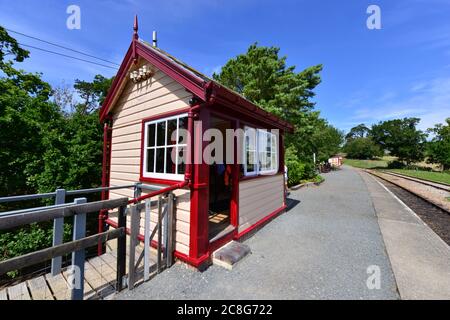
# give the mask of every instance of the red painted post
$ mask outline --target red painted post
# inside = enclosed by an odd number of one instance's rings
[[[196,260],[207,254],[209,242],[208,233],[209,186],[209,166],[203,160],[203,151],[207,144],[203,139],[203,134],[205,130],[209,128],[209,110],[205,109],[201,109],[199,113],[199,121],[194,129],[194,136],[192,141],[194,144],[194,149],[193,182],[191,188],[191,210],[190,233],[190,248],[189,259]]]

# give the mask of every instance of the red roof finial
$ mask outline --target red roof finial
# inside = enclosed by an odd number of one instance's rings
[[[138,18],[136,13],[134,20],[134,23],[133,28],[134,32],[133,37],[136,39],[138,39]]]

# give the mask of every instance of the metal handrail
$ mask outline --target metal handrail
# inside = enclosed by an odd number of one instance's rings
[[[57,192],[54,192],[38,194],[22,195],[14,196],[0,197],[0,203],[31,200],[38,199],[51,198],[56,196]],[[103,187],[72,190],[66,191],[66,195],[76,195],[83,194],[100,192],[104,191],[120,189],[127,188],[136,187],[136,184],[132,184],[128,185],[121,186]]]
[[[66,191],[66,195],[70,196],[72,195],[76,195],[94,193],[105,191],[116,190],[120,189],[133,188],[131,187],[143,189],[145,190],[156,191],[164,189],[164,187],[139,183],[119,186],[103,187],[83,189],[71,190]],[[30,200],[51,198],[56,196],[57,192],[53,192],[36,194],[22,195],[12,196],[0,197],[0,203],[17,202]]]
[[[97,202],[86,203],[86,198],[78,198],[72,203],[66,204],[69,206],[59,206],[13,216],[4,216],[0,217],[0,230],[17,227],[23,225],[50,220],[54,220],[66,217],[74,217],[73,234],[73,240],[70,242],[57,244],[50,247],[0,262],[0,275],[12,270],[29,266],[45,261],[50,258],[54,259],[68,253],[72,253],[72,268],[76,267],[78,271],[78,275],[80,280],[78,285],[72,288],[72,299],[83,299],[84,289],[84,280],[85,248],[92,246],[100,241],[105,242],[112,239],[117,239],[118,243],[117,260],[116,289],[119,292],[123,287],[125,273],[126,253],[126,215],[125,211],[127,204],[128,198],[124,197],[119,199],[96,201]],[[86,215],[93,212],[103,209],[112,209],[119,208],[119,218],[118,229],[105,232],[86,237]]]

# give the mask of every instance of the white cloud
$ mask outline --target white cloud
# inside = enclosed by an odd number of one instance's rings
[[[437,78],[426,82],[417,83],[410,86],[411,90],[408,92],[408,96],[399,98],[396,94],[390,93],[380,94],[379,97],[366,101],[366,105],[355,110],[350,119],[356,122],[364,122],[370,124],[377,122],[396,118],[411,117],[416,117],[420,118],[419,128],[423,130],[434,126],[435,124],[444,122],[446,118],[450,117],[450,78]]]

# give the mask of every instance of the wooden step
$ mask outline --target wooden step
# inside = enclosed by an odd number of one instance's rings
[[[230,270],[240,261],[251,252],[250,247],[242,243],[235,241],[231,241],[220,248],[214,252],[212,256],[213,264],[223,267]]]

